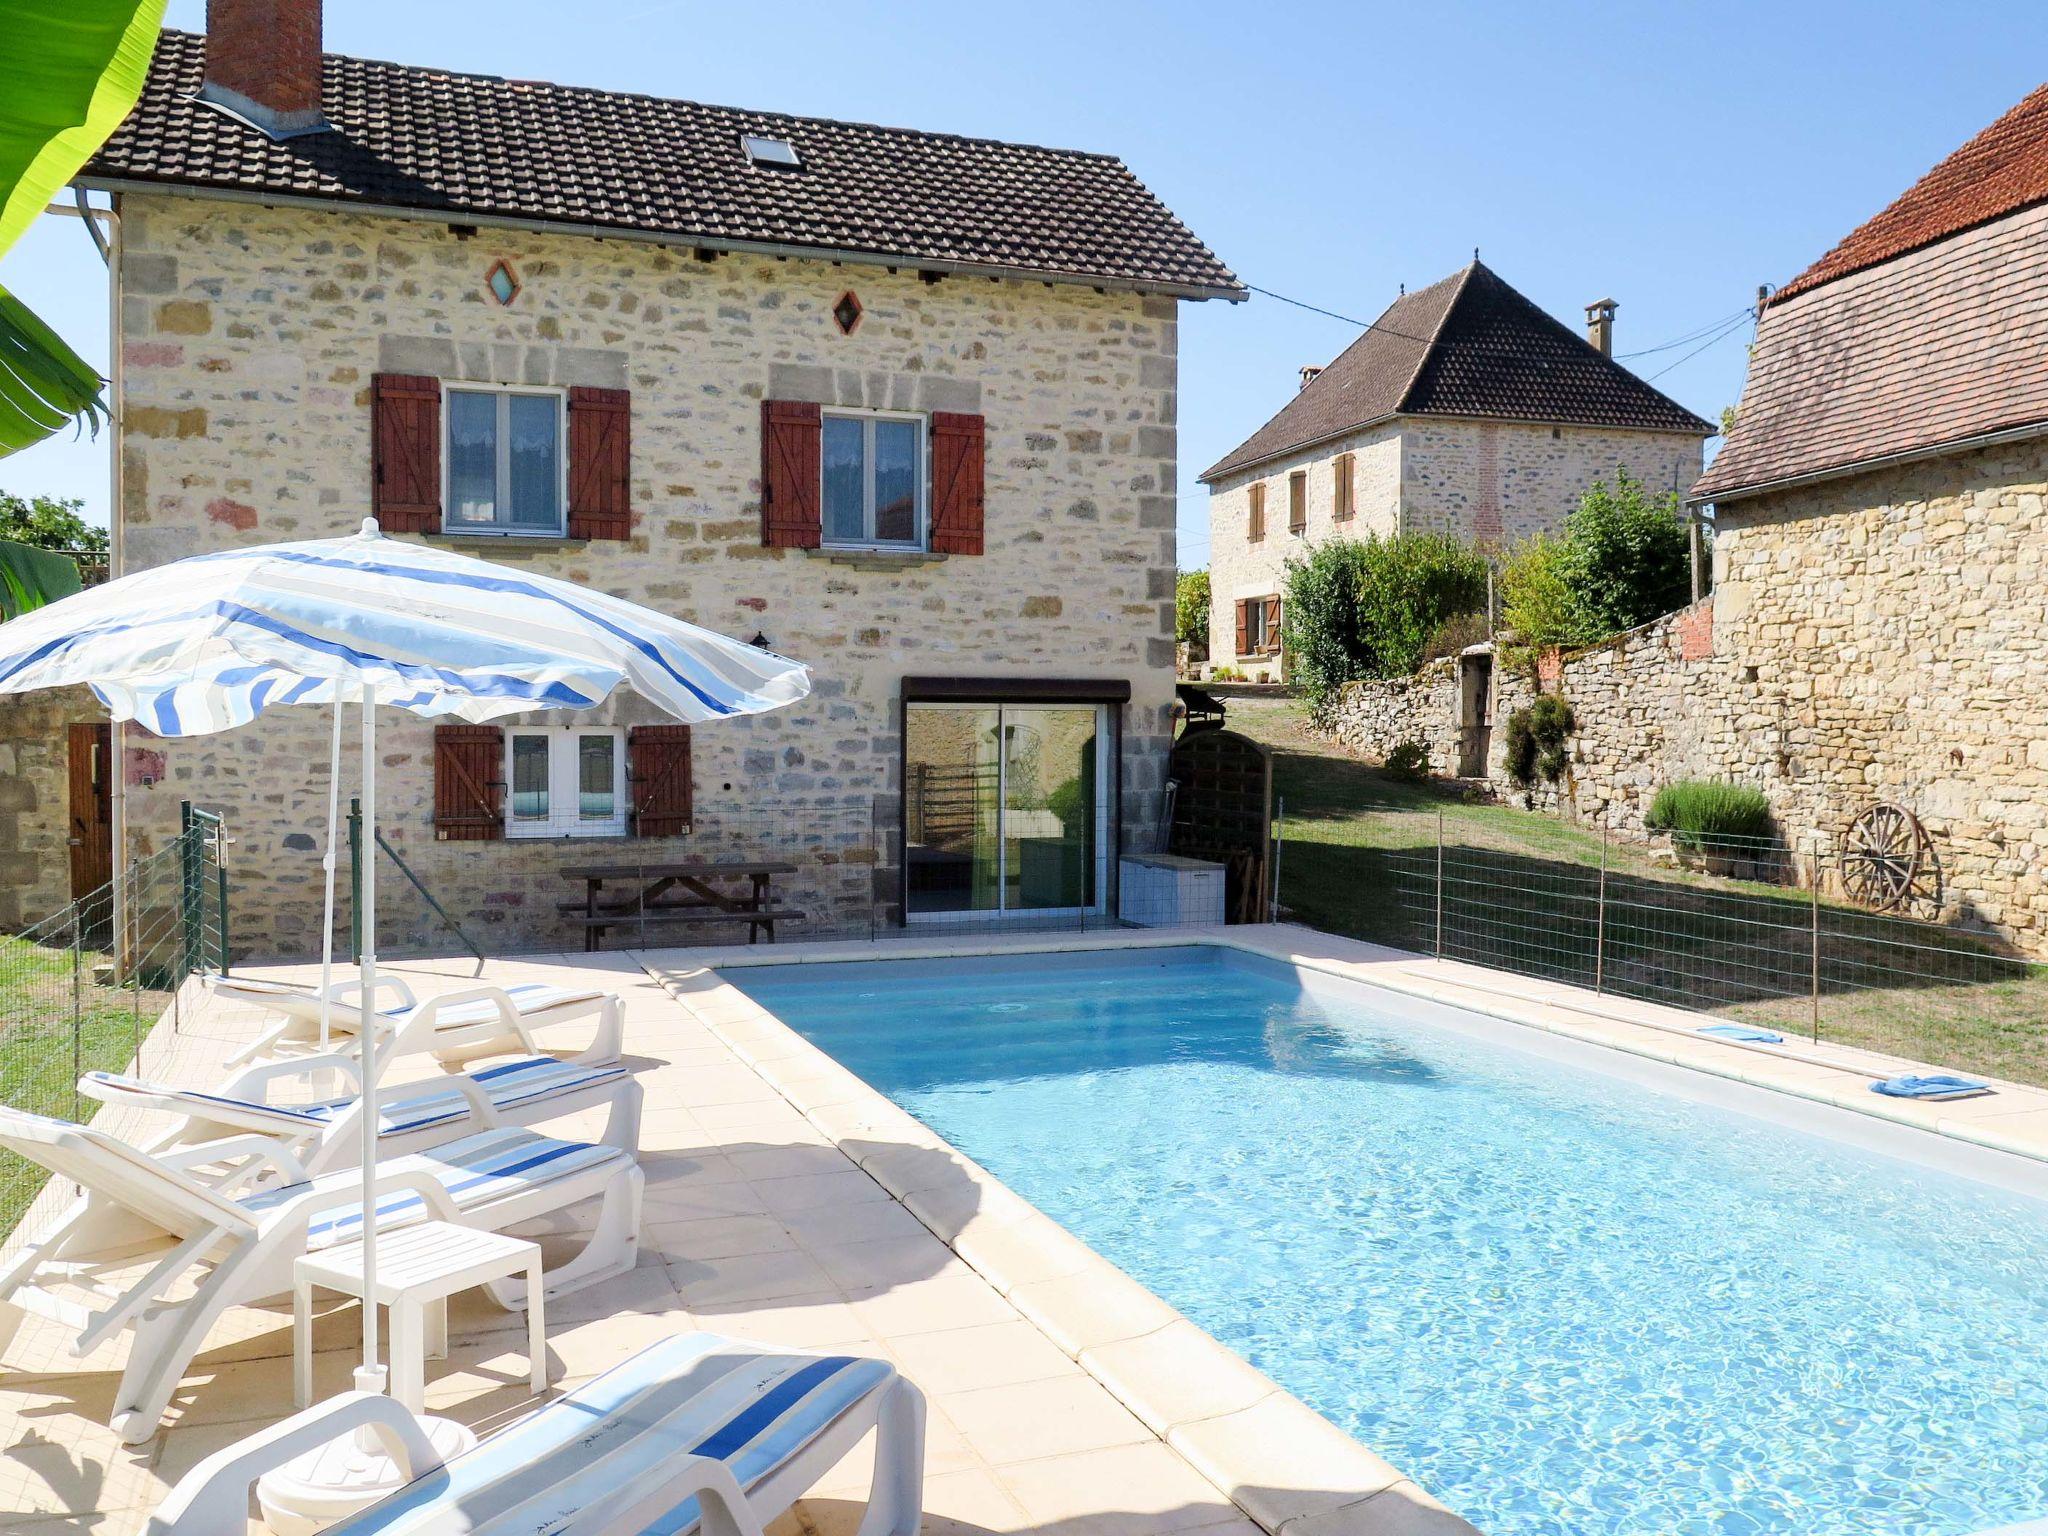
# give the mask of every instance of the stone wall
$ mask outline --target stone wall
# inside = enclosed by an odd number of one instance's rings
[[[105,719],[105,712],[84,689],[64,689],[0,697],[0,932],[16,933],[63,907],[72,900],[69,843],[70,820],[68,727],[71,723]]]
[[[1237,599],[1281,592],[1286,562],[1324,539],[1413,531],[1444,532],[1469,542],[1503,545],[1558,528],[1589,486],[1622,470],[1657,492],[1687,489],[1701,471],[1702,440],[1687,434],[1407,416],[1219,479],[1210,487],[1211,663],[1237,665],[1233,609]],[[1354,454],[1355,517],[1341,524],[1332,518],[1335,460],[1346,452]],[[1288,529],[1288,480],[1297,469],[1307,472],[1307,526],[1299,535]],[[1248,540],[1250,487],[1265,485],[1265,538]],[[1243,658],[1245,671],[1279,673],[1276,660]]]
[[[1428,750],[1428,772],[1448,778],[1457,774],[1459,741],[1459,661],[1453,656],[1426,662],[1412,677],[1354,682],[1341,688],[1316,716],[1315,726],[1352,750],[1382,762],[1397,746],[1420,739]]]
[[[393,714],[380,733],[381,800],[391,840],[441,900],[495,948],[562,943],[573,933],[555,913],[564,865],[695,855],[779,828],[813,850],[820,880],[873,887],[873,824],[892,828],[900,811],[898,702],[904,675],[1128,679],[1121,762],[1125,837],[1147,847],[1172,726],[1177,307],[1171,300],[1071,286],[955,277],[927,285],[913,271],[734,256],[711,262],[653,244],[488,230],[467,237],[429,223],[128,193],[123,199],[121,505],[131,568],[227,545],[348,533],[370,509],[372,375],[419,371],[456,379],[629,387],[633,393],[633,528],[630,542],[454,540],[473,552],[597,586],[738,636],[756,634],[814,666],[815,693],[793,708],[695,733],[697,835],[673,841],[437,843],[431,825],[431,728]],[[985,415],[987,554],[865,560],[761,546],[759,403],[764,397]],[[316,944],[328,719],[311,711],[277,711],[242,732],[179,743],[128,737],[165,757],[161,782],[129,791],[137,839],[174,824],[179,798],[222,807],[235,837],[235,932],[254,951],[305,954]],[[382,944],[448,946],[402,881],[387,878]],[[509,308],[488,295],[486,274],[503,257],[524,285]],[[840,335],[829,310],[851,288],[866,311],[852,336]],[[627,724],[650,718],[634,700],[568,719]]]
[[[2032,953],[2048,953],[2048,535],[2048,445],[2037,439],[1740,502],[1720,510],[1712,599],[1555,661],[1541,682],[1570,701],[1578,726],[1563,784],[1510,791],[1498,766],[1502,725],[1534,692],[1534,680],[1499,669],[1494,691],[1495,776],[1519,802],[1636,833],[1659,787],[1687,777],[1733,780],[1763,790],[1789,846],[1836,850],[1856,815],[1880,800],[1902,804],[1923,822],[1942,869],[1943,919],[2001,931]],[[1336,711],[1340,739],[1376,756],[1382,742],[1442,733],[1457,696],[1420,681],[1408,690],[1354,684]]]

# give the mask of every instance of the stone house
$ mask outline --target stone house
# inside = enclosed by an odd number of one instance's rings
[[[1862,810],[1886,800],[1915,813],[1941,862],[1946,912],[1998,926],[2039,952],[2048,921],[2048,529],[2048,87],[2043,85],[1771,297],[1762,310],[1747,383],[1728,442],[1691,493],[1715,509],[1714,656],[1702,705],[1718,723],[1706,765],[1766,789],[1789,835],[1839,839]]]
[[[1699,474],[1703,440],[1717,430],[1612,360],[1614,300],[1589,305],[1583,340],[1475,260],[1468,268],[1396,301],[1348,348],[1325,368],[1304,368],[1298,392],[1264,425],[1200,476],[1210,491],[1211,661],[1263,677],[1280,673],[1280,598],[1286,561],[1327,538],[1437,530],[1482,545],[1503,546],[1558,527],[1589,485],[1620,470],[1656,490],[1684,491]]]
[[[341,535],[372,513],[386,530],[594,585],[810,662],[814,694],[783,712],[682,735],[625,697],[591,713],[452,730],[393,715],[380,732],[382,797],[393,846],[468,931],[501,948],[564,943],[565,868],[701,857],[787,858],[817,926],[1114,909],[1117,849],[1150,845],[1171,729],[1178,303],[1245,296],[1231,272],[1114,158],[322,55],[318,0],[211,0],[207,36],[164,33],[140,105],[80,178],[114,198],[118,468],[113,533],[117,572],[231,544]],[[317,941],[328,722],[323,711],[274,711],[244,731],[179,741],[119,730],[118,844],[133,854],[169,831],[183,797],[220,807],[233,834],[236,948],[302,954]],[[398,879],[385,944],[448,943]]]

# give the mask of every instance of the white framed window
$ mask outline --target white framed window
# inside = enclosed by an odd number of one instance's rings
[[[558,536],[565,532],[566,482],[566,414],[564,393],[558,389],[451,384],[443,389],[444,530],[505,535]]]
[[[921,416],[899,413],[824,412],[821,469],[822,542],[835,546],[922,549],[926,541],[925,421]]]
[[[509,837],[590,837],[623,836],[627,832],[626,755],[625,732],[610,727],[551,726],[547,727],[507,727],[505,734],[506,832]]]

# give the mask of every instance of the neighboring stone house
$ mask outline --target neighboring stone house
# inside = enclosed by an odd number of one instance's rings
[[[806,865],[798,905],[850,904],[854,922],[1112,909],[1118,847],[1151,847],[1172,723],[1177,303],[1245,296],[1234,276],[1114,158],[320,55],[316,0],[211,0],[208,38],[164,34],[140,106],[81,177],[117,207],[117,572],[227,545],[346,534],[372,512],[385,529],[591,584],[809,662],[816,689],[797,707],[680,736],[630,697],[585,714],[448,729],[393,715],[380,732],[386,827],[407,863],[468,929],[501,948],[573,941],[565,866],[766,854]],[[130,854],[164,836],[188,796],[224,810],[232,833],[237,948],[305,953],[317,943],[328,721],[323,710],[282,711],[221,737],[164,741],[127,727],[118,818]],[[393,880],[388,944],[447,943],[402,881]],[[906,785],[925,794],[905,839]]]
[[[1710,767],[1766,788],[1789,835],[1837,836],[1873,801],[1894,801],[1915,812],[1934,836],[1951,913],[1993,923],[2040,950],[2048,940],[2048,346],[2048,86],[2042,86],[1770,298],[1763,310],[1745,390],[1727,443],[1692,492],[1716,510],[1714,656],[1699,707],[1716,711],[1724,728]]]
[[[1302,370],[1302,387],[1274,417],[1200,476],[1210,489],[1211,663],[1269,676],[1280,670],[1279,601],[1286,562],[1325,538],[1433,530],[1497,548],[1558,527],[1589,485],[1620,470],[1658,491],[1683,491],[1699,474],[1703,440],[1716,430],[1611,359],[1613,300],[1590,305],[1584,341],[1477,261],[1461,271],[1399,300],[1327,368]]]

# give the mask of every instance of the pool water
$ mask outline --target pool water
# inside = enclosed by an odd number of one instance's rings
[[[1155,951],[734,969],[730,980],[1160,1295],[1493,1536],[1958,1535],[2048,1514],[2048,1206],[2007,1189],[1508,1044],[1521,1031],[1416,1000],[1205,946]]]

